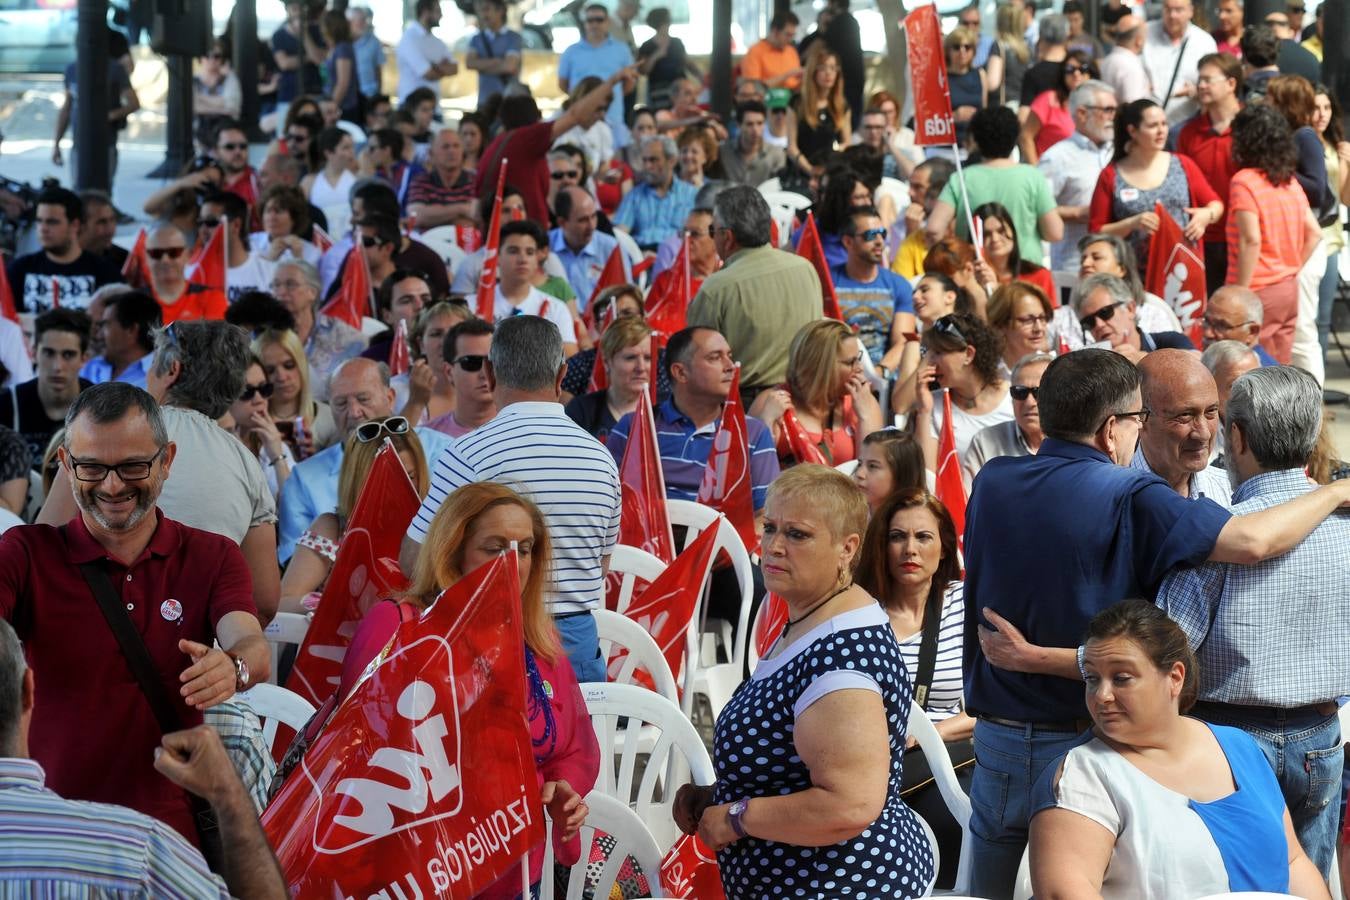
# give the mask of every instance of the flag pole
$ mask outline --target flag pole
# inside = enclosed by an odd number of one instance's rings
[[[961,153],[959,145],[953,141],[952,147],[954,154],[956,174],[961,194],[962,203],[966,216],[971,242],[978,259],[984,260],[982,239],[977,240],[977,235],[980,230],[976,226],[964,176],[964,171],[961,160]],[[995,285],[987,284],[983,286],[987,294],[992,295],[995,289]]]

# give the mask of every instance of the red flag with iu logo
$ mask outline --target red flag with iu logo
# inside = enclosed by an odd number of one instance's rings
[[[648,392],[643,391],[633,420],[619,470],[621,485],[621,519],[619,543],[642,549],[668,564],[676,557],[666,501],[666,492],[654,425],[654,416]]]
[[[729,395],[723,406],[722,416],[714,437],[696,501],[724,513],[736,529],[744,544],[751,553],[757,552],[758,540],[755,528],[748,430],[739,392],[739,365],[734,372]]]
[[[958,542],[963,540],[966,506],[966,496],[959,458],[957,454],[952,419],[952,411],[949,390],[943,389],[943,408],[944,416],[939,440],[935,495],[947,508],[955,526]]]
[[[920,145],[951,145],[956,143],[955,123],[952,111],[941,28],[935,5],[925,4],[908,13],[903,20],[908,49],[907,58],[915,105],[915,144]]]
[[[484,257],[477,290],[476,307],[477,316],[487,322],[495,321],[495,293],[496,289],[501,218],[501,207],[508,159],[502,157],[496,186],[494,204],[486,239]]]
[[[1196,347],[1203,347],[1202,320],[1206,304],[1207,290],[1204,261],[1170,214],[1159,202],[1154,208],[1160,224],[1150,239],[1148,265],[1145,281],[1145,290],[1163,299],[1178,317],[1182,332],[1188,336]]]
[[[843,321],[824,249],[812,214],[808,212],[806,221],[799,236],[796,251],[797,255],[810,261],[815,268],[821,284],[823,309],[824,317]]]

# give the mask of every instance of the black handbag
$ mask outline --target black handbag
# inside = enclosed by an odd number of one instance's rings
[[[148,650],[123,606],[103,566],[97,562],[79,564],[80,570],[115,638],[143,694],[151,707],[162,733],[166,734],[183,729],[184,724],[163,683],[158,677]],[[202,854],[211,870],[218,875],[224,873],[224,854],[219,826],[214,812],[203,798],[188,791]]]

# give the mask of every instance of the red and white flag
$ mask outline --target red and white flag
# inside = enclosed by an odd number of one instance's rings
[[[625,267],[624,255],[621,248],[616,245],[607,259],[597,279],[592,292],[587,301],[586,308],[588,312],[601,292],[610,287],[625,283],[627,279]]]
[[[1197,348],[1203,346],[1202,321],[1206,305],[1207,289],[1203,257],[1185,237],[1181,228],[1161,204],[1157,203],[1154,208],[1160,224],[1150,239],[1148,265],[1145,281],[1145,290],[1163,299],[1178,317],[1182,330]]]
[[[495,294],[496,290],[501,219],[501,209],[507,166],[507,159],[501,158],[493,208],[485,244],[485,251],[477,289],[476,306],[476,315],[488,323],[495,320]]]
[[[447,589],[421,617],[402,624],[334,714],[262,816],[263,827],[280,863],[291,897],[474,897],[502,875],[519,871],[519,861],[544,838],[545,831],[528,721],[525,661],[516,555],[511,551],[489,561]]]
[[[737,366],[714,438],[697,497],[697,502],[722,512],[733,525],[750,553],[757,553],[758,541],[755,526],[748,428],[739,390],[739,366]]]
[[[372,287],[361,241],[357,239],[348,254],[342,270],[342,277],[339,289],[320,311],[321,315],[329,316],[344,322],[357,330],[361,330],[363,318],[374,310],[371,301]]]
[[[790,450],[799,463],[829,465],[830,463],[817,445],[811,440],[804,427],[796,416],[794,411],[790,408],[785,410],[780,423],[782,429]]]
[[[655,333],[667,338],[687,326],[687,308],[701,286],[702,280],[693,277],[689,254],[689,237],[686,235],[675,260],[670,267],[657,276],[648,292],[646,304],[646,318]]]
[[[227,290],[228,252],[227,236],[228,218],[222,217],[210,236],[194,256],[187,266],[187,281],[191,284],[195,284],[221,291]]]
[[[815,222],[813,214],[808,212],[806,220],[799,236],[796,251],[797,255],[810,261],[815,268],[821,284],[823,312],[824,317],[842,320],[837,297],[822,243]]]
[[[312,226],[312,242],[320,253],[326,253],[334,244],[333,240],[323,228],[316,224]]]
[[[598,343],[594,351],[594,361],[591,376],[588,384],[587,393],[607,389],[609,382],[606,365]],[[601,336],[615,318],[615,303],[609,303],[603,317],[603,321],[599,328]],[[592,308],[588,307],[587,313],[591,314]],[[653,357],[652,364],[656,363],[657,358]]]
[[[648,393],[643,392],[631,423],[631,428],[619,469],[621,484],[621,518],[619,542],[646,551],[667,564],[675,558],[674,542],[666,502],[666,493],[654,423],[654,416]]]
[[[782,632],[789,618],[789,610],[786,602],[777,594],[770,592],[763,599],[755,621],[753,640],[758,655],[762,657],[770,651]]]
[[[952,110],[940,22],[935,5],[927,4],[916,8],[905,16],[903,23],[906,35],[908,69],[914,97],[915,143],[919,145],[951,145],[956,143],[956,129]]]
[[[122,267],[122,274],[124,282],[133,288],[139,290],[150,290],[151,281],[149,260],[146,250],[147,235],[145,229],[141,228],[133,245]]]
[[[19,319],[13,293],[8,278],[5,265],[0,260],[0,315],[18,324]]]
[[[323,704],[335,691],[339,683],[343,658],[362,616],[377,602],[407,587],[397,561],[403,535],[421,503],[392,444],[387,440],[378,452],[349,521],[312,622],[285,686],[317,707]]]
[[[409,372],[411,367],[411,358],[409,344],[407,319],[399,319],[391,346],[388,364],[391,376],[401,375]]]
[[[952,425],[952,410],[949,389],[943,388],[943,408],[944,416],[939,439],[936,481],[934,494],[946,507],[954,523],[959,545],[963,542],[967,498]]]
[[[696,835],[682,835],[666,854],[661,863],[660,882],[667,896],[674,898],[689,898],[693,900],[726,900],[715,853]]]

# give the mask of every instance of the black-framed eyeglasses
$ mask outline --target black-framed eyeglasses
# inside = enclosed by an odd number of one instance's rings
[[[1109,414],[1102,422],[1099,428],[1103,426],[1112,418],[1120,419],[1129,418],[1136,418],[1141,426],[1145,424],[1151,415],[1151,411],[1147,406],[1135,411],[1125,411]]]
[[[410,429],[410,424],[407,418],[400,416],[393,416],[381,421],[366,421],[357,427],[355,434],[358,441],[364,443],[368,443],[379,439],[382,434],[387,433],[394,436],[407,434]]]
[[[270,398],[274,392],[274,385],[270,382],[264,382],[259,385],[250,385],[246,384],[239,398],[241,402],[247,402],[252,400],[255,395],[259,395],[265,399]]]
[[[476,372],[481,370],[484,364],[488,359],[488,355],[463,355],[452,360],[452,364],[458,366],[465,372]]]
[[[607,21],[607,17],[597,16],[590,16],[585,19],[586,24],[603,24]]]
[[[220,145],[220,149],[227,151],[240,151],[248,149],[248,144],[243,142],[237,143],[229,143]]]
[[[1116,105],[1108,106],[1085,105],[1084,108],[1090,111],[1101,113],[1114,117],[1118,109]]]
[[[1038,325],[1043,326],[1048,325],[1050,318],[1044,314],[1035,314],[1031,315],[1014,317],[1013,320],[1018,326],[1025,328],[1030,328]]]
[[[1039,387],[1020,385],[1014,385],[1009,388],[1010,395],[1014,401],[1022,402],[1032,397],[1038,397]]]
[[[88,483],[99,483],[105,480],[109,472],[115,471],[121,481],[128,483],[146,480],[150,476],[154,463],[162,456],[167,446],[160,447],[152,457],[144,460],[129,460],[113,465],[99,463],[71,460],[71,468],[76,479]]]
[[[306,142],[310,139],[310,135],[307,133],[287,133],[286,138],[288,142],[302,143]]]
[[[957,325],[952,316],[948,315],[940,318],[934,322],[933,331],[938,334],[959,342],[964,347],[970,343]]]
[[[212,230],[220,224],[220,219],[212,218],[203,218],[199,220],[199,227],[204,227]]]
[[[1084,332],[1090,332],[1098,321],[1104,323],[1110,321],[1114,316],[1117,308],[1125,304],[1121,301],[1117,301],[1103,307],[1095,312],[1080,317],[1079,322]]]

